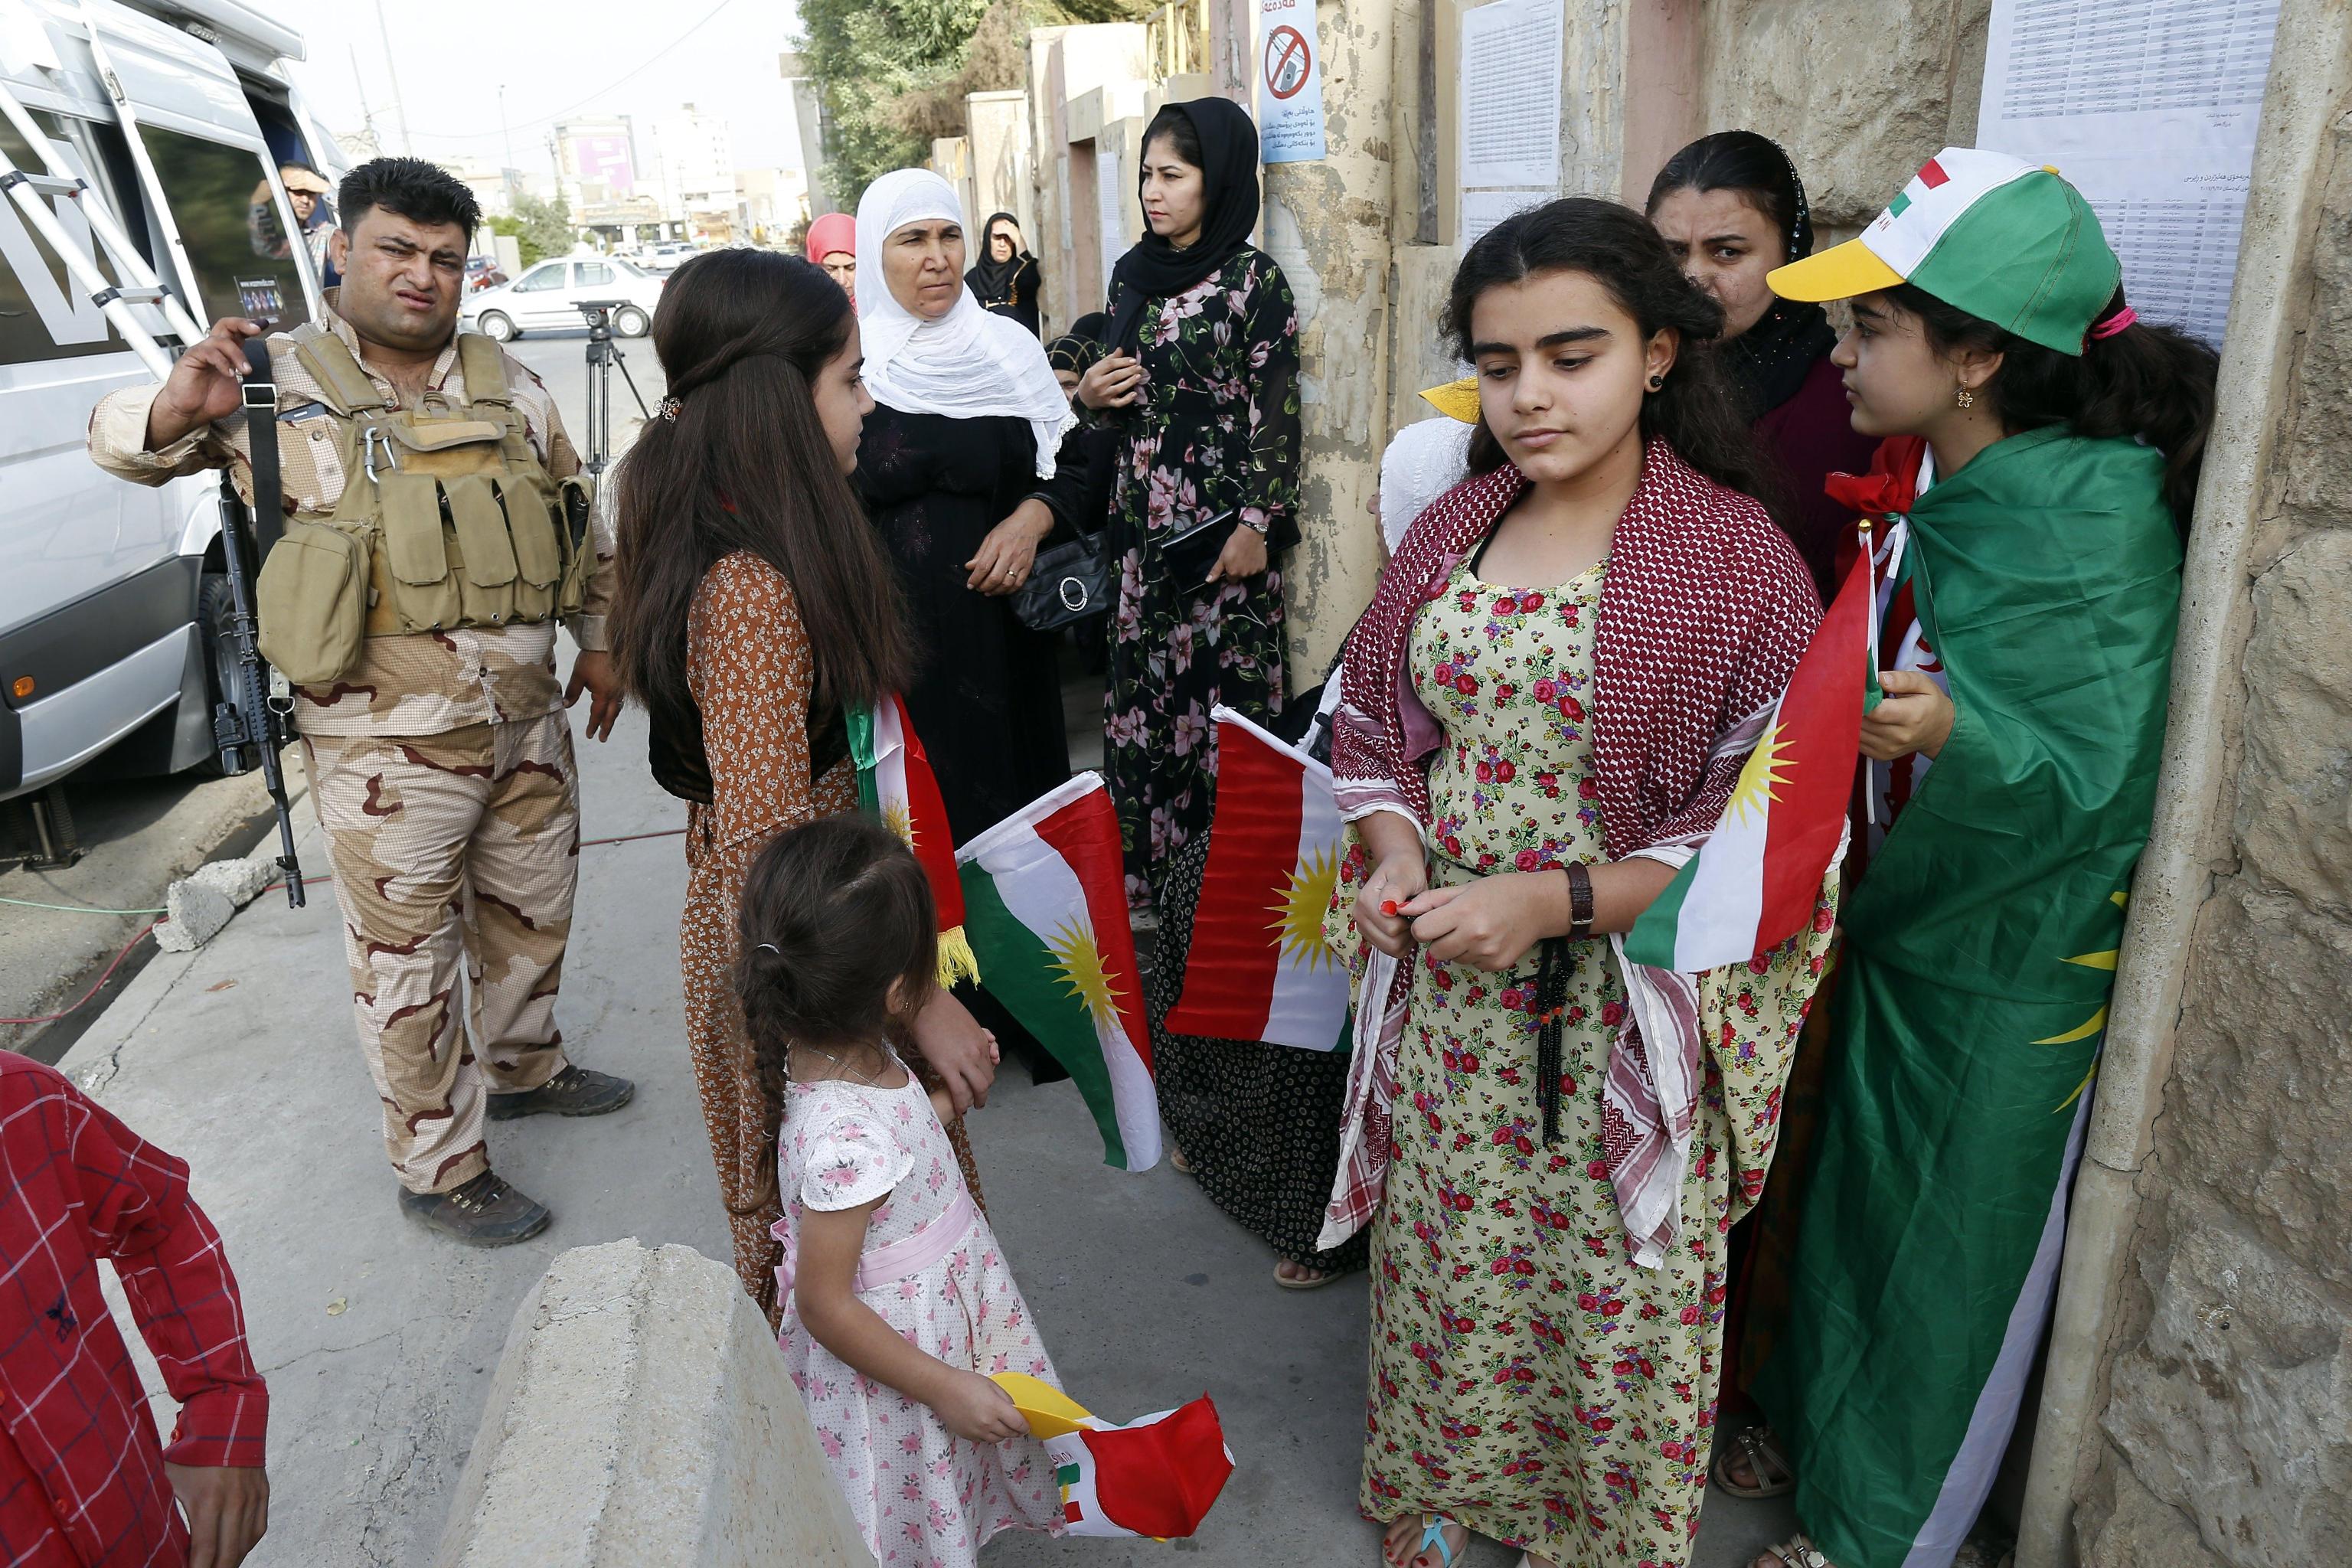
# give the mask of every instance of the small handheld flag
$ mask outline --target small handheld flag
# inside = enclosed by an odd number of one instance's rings
[[[942,798],[926,754],[900,698],[894,694],[884,701],[847,715],[847,726],[862,808],[880,817],[906,842],[927,875],[939,913],[939,984],[946,985],[980,976],[975,957],[963,931],[965,904],[955,866],[953,843]]]
[[[1846,817],[1859,753],[1873,593],[1870,553],[1863,550],[1808,646],[1741,773],[1729,803],[1712,835],[1636,921],[1624,942],[1625,957],[1645,966],[1689,974],[1748,961],[1793,935],[1813,913],[1823,878],[1845,843]]]
[[[993,1378],[1009,1394],[1056,1466],[1067,1535],[1169,1540],[1192,1536],[1204,1520],[1234,1467],[1213,1405],[1207,1397],[1119,1426],[1103,1421],[1052,1386],[1020,1373],[997,1373]]]
[[[1328,770],[1228,707],[1215,709],[1218,741],[1217,788],[1206,860],[1185,963],[1185,987],[1164,1022],[1172,1034],[1264,1042],[1320,1051],[1336,1049],[1348,1031],[1350,977],[1322,937],[1322,921],[1338,877],[1343,831]]]
[[[967,935],[992,993],[1070,1073],[1104,1137],[1108,1163],[1133,1171],[1148,1169],[1160,1158],[1160,1128],[1139,971],[1127,905],[1120,837],[1115,813],[1099,775],[1081,773],[982,834],[958,851]]]

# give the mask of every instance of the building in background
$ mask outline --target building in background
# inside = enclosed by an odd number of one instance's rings
[[[473,192],[486,218],[512,216],[516,195],[531,194],[522,170],[500,166],[495,160],[469,157],[442,160],[440,164]]]
[[[738,194],[736,238],[761,245],[781,247],[794,231],[810,221],[810,184],[805,170],[794,167],[741,169],[735,172]]]
[[[690,102],[675,112],[654,119],[650,127],[650,157],[658,175],[664,214],[683,220],[685,238],[727,242],[737,237],[739,197],[730,130],[724,118],[701,112]]]
[[[645,238],[668,237],[673,231],[666,221],[677,216],[662,199],[657,182],[649,182],[641,175],[637,140],[630,116],[577,117],[558,121],[551,133],[559,190],[575,226],[596,232],[607,244],[625,246]]]
[[[807,184],[809,216],[814,218],[840,209],[838,195],[828,178],[826,147],[831,124],[818,83],[810,76],[805,57],[796,52],[786,52],[779,56],[779,73],[790,94]]]

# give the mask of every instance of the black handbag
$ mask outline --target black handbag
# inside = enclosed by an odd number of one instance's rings
[[[1049,632],[1108,613],[1115,596],[1108,529],[1079,533],[1076,539],[1036,553],[1028,577],[1013,595],[1012,608],[1018,620],[1034,631]]]

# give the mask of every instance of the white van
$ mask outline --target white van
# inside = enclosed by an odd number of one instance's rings
[[[229,658],[213,626],[227,602],[217,479],[200,476],[151,489],[108,478],[86,456],[83,439],[94,405],[106,394],[150,376],[10,200],[0,196],[0,801],[43,787],[104,753],[109,773],[169,772],[213,761],[212,707]],[[348,161],[307,110],[289,71],[303,55],[299,36],[235,0],[0,0],[0,82],[47,140],[48,161],[87,182],[199,324],[239,311],[238,282],[275,278],[290,326],[319,312],[320,283],[290,209],[277,168],[299,162],[338,180]],[[75,197],[47,197],[60,224],[116,278]],[[0,149],[17,170],[44,173],[44,160],[0,117]],[[174,346],[154,306],[136,308],[153,334]]]

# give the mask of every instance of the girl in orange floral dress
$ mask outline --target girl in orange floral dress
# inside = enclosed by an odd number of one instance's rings
[[[747,868],[779,830],[858,805],[844,715],[901,689],[913,658],[889,564],[849,485],[864,416],[874,406],[860,380],[861,347],[848,297],[815,265],[773,253],[730,249],[690,259],[668,282],[652,331],[670,392],[617,472],[618,589],[613,626],[616,663],[652,718],[651,763],[657,783],[689,802],[687,853],[690,874],[679,939],[689,1047],[744,1288],[775,1321],[778,1210],[765,1149],[765,1110],[734,992],[738,909]],[[918,1073],[950,1092],[958,1114],[984,1099],[995,1061],[994,1040],[942,991],[911,1026]],[[976,1194],[978,1183],[960,1119],[950,1135]]]

